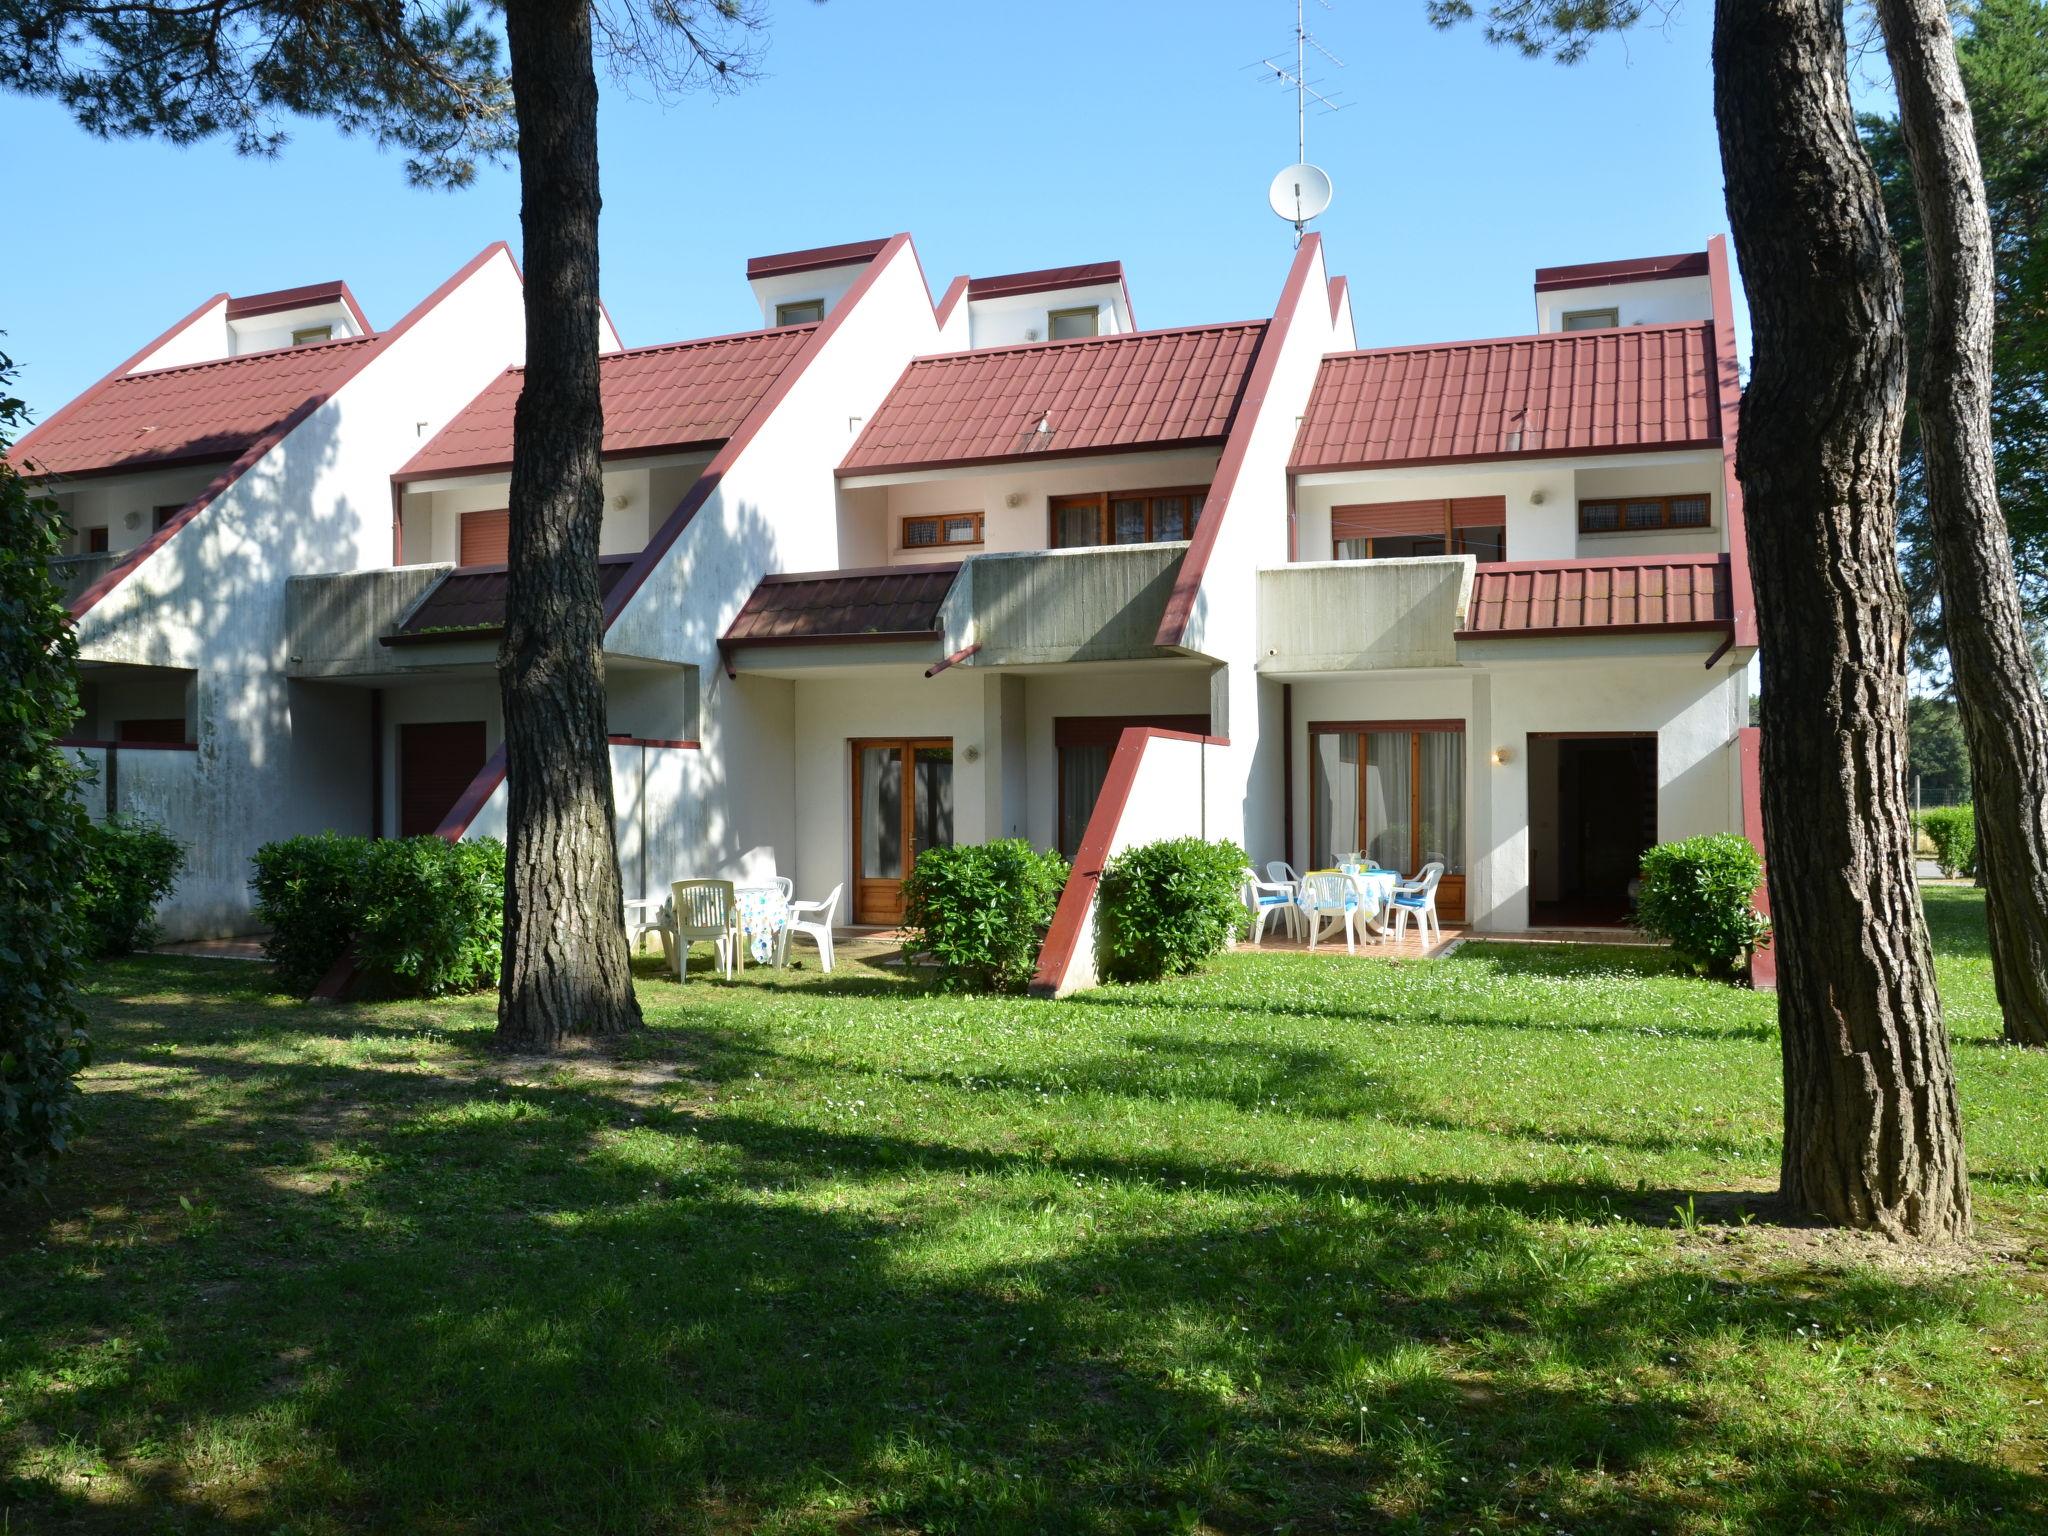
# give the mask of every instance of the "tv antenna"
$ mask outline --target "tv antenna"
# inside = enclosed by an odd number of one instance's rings
[[[1276,175],[1269,189],[1269,203],[1276,215],[1293,224],[1298,246],[1306,223],[1328,209],[1333,190],[1329,175],[1306,159],[1306,123],[1311,100],[1324,112],[1337,112],[1347,105],[1322,92],[1307,76],[1307,55],[1311,49],[1339,69],[1345,65],[1305,27],[1305,0],[1296,0],[1296,64],[1291,71],[1268,56],[1259,62],[1279,82],[1294,89],[1297,101],[1297,161]],[[1331,9],[1327,0],[1317,0],[1324,9]]]

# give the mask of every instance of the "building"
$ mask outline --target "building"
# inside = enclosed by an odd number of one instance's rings
[[[1176,832],[1238,838],[1255,857],[1319,867],[1355,848],[1404,871],[1441,858],[1445,914],[1486,932],[1615,921],[1649,843],[1757,824],[1745,676],[1756,643],[1733,457],[1737,389],[1725,250],[1537,272],[1535,330],[1524,337],[1357,350],[1349,291],[1312,237],[1298,248],[1270,315],[1142,331],[1117,262],[954,280],[935,303],[908,235],[752,260],[759,330],[630,349],[604,328],[606,659],[622,872],[630,895],[690,874],[791,875],[806,897],[844,887],[841,922],[893,923],[906,867],[927,844],[1021,835],[1078,860],[1039,978],[1051,992],[1088,984],[1093,876],[1117,847]],[[66,561],[88,690],[79,750],[103,768],[93,807],[153,814],[193,846],[194,867],[164,920],[186,936],[247,925],[247,855],[269,837],[320,828],[458,837],[502,832],[505,799],[494,651],[503,616],[506,500],[521,349],[517,267],[493,246],[389,331],[375,331],[340,283],[208,303],[27,436],[14,452],[60,496],[78,548]]]

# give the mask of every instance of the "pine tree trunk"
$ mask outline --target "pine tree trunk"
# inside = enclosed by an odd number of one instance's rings
[[[1952,1068],[1911,861],[1906,768],[1906,606],[1893,548],[1905,371],[1901,281],[1874,174],[1857,139],[1848,93],[1840,0],[1717,0],[1714,44],[1715,98],[1730,218],[1753,318],[1753,377],[1742,403],[1738,455],[1759,621],[1762,674],[1762,793],[1778,964],[1785,1105],[1781,1197],[1792,1212],[1915,1241],[1959,1239],[1970,1228],[1970,1201]]]
[[[603,505],[598,347],[598,216],[597,96],[588,0],[508,0],[504,8],[518,123],[525,281],[526,371],[516,411],[510,498],[507,620],[499,661],[507,757],[508,882],[497,1038],[502,1047],[524,1050],[553,1049],[566,1035],[619,1033],[641,1022],[631,982],[615,843],[597,561]]]
[[[1926,474],[1929,520],[1948,647],[1968,747],[1994,975],[2009,1042],[2048,1047],[2048,713],[2026,635],[2006,524],[1998,501],[1990,410],[1995,289],[1992,233],[1971,111],[1957,63],[1949,17],[1941,0],[1879,0],[1877,8],[1885,35],[1923,228],[1928,306],[1917,398]]]

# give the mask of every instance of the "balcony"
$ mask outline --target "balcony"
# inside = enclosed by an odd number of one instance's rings
[[[495,650],[494,640],[463,637],[428,647],[398,649],[383,643],[454,567],[446,565],[419,565],[334,574],[295,576],[286,581],[287,675],[303,679],[369,678],[398,671],[490,659]]]
[[[992,666],[1153,658],[1165,654],[1153,643],[1187,547],[1185,542],[980,555],[967,560],[945,603],[941,620],[948,654],[974,646],[973,665]]]
[[[50,575],[60,588],[63,603],[68,608],[90,587],[127,557],[129,552],[78,554],[58,557],[47,563]]]
[[[1285,674],[1449,667],[1458,665],[1456,635],[1463,628],[1474,582],[1475,560],[1469,554],[1402,559],[1292,564],[1259,572],[1259,671]]]

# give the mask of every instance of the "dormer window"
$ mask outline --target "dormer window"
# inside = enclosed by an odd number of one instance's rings
[[[820,323],[824,317],[824,301],[821,297],[803,300],[778,303],[776,307],[776,326],[784,326]]]
[[[1080,307],[1048,311],[1048,338],[1052,341],[1092,338],[1099,334],[1099,306]]]
[[[1618,308],[1602,308],[1566,311],[1562,316],[1561,327],[1565,332],[1613,328],[1619,325]]]
[[[331,323],[294,329],[291,334],[291,345],[295,347],[327,342],[333,339],[333,327]]]

